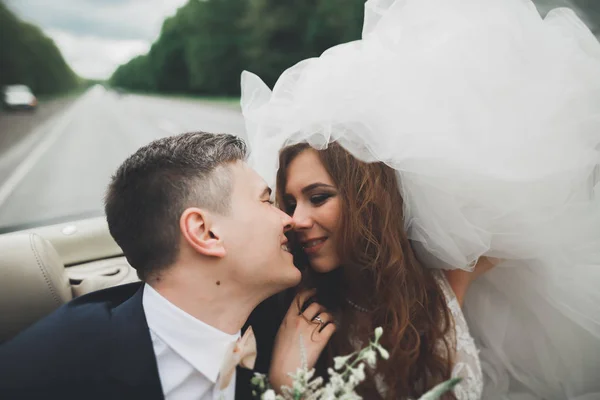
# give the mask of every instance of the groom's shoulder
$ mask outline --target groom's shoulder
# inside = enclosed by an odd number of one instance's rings
[[[111,322],[113,311],[119,306],[134,296],[141,286],[139,282],[102,290],[79,297],[62,306],[52,313],[34,324],[0,347],[0,375],[18,377],[26,375],[35,376],[34,371],[51,375],[73,372],[73,368],[81,367],[87,364],[100,364],[109,349],[111,338]]]
[[[60,308],[54,313],[58,317],[62,317],[71,320],[83,318],[102,320],[110,317],[112,310],[129,300],[142,288],[143,282],[135,282],[92,292],[74,299]]]

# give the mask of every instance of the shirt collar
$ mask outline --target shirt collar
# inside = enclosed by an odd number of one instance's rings
[[[167,345],[212,382],[216,383],[221,365],[231,344],[239,338],[240,334],[231,335],[221,331],[203,322],[187,313],[170,302],[149,285],[145,283],[143,295],[143,307],[149,329]]]

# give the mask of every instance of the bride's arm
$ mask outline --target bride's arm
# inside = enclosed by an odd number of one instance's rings
[[[462,307],[463,303],[464,297],[471,283],[480,276],[491,269],[501,261],[500,259],[485,257],[481,257],[478,261],[473,271],[471,272],[460,269],[450,270],[444,270],[445,276],[459,303]]]

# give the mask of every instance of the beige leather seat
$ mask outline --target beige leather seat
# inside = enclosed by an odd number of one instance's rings
[[[38,320],[47,315],[72,298],[72,291],[64,266],[52,245],[40,236],[32,233],[0,235],[0,343],[9,339]]]
[[[116,286],[139,281],[136,272],[128,263],[125,257],[118,257],[95,261],[67,268],[67,272],[71,285],[72,292],[74,297],[78,297],[91,292]]]

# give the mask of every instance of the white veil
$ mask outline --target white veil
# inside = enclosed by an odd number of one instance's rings
[[[251,164],[274,186],[279,149],[302,141],[321,149],[334,140],[363,161],[382,161],[397,170],[405,203],[405,227],[421,259],[430,267],[469,269],[482,254],[508,260],[475,283],[464,304],[471,331],[483,347],[482,362],[487,369],[486,398],[501,398],[501,394],[527,392],[542,398],[600,398],[600,384],[595,377],[600,366],[600,194],[600,44],[583,23],[569,9],[555,9],[542,20],[530,0],[369,0],[366,5],[362,40],[333,47],[319,57],[303,61],[283,72],[272,91],[253,73],[242,73],[242,104],[251,150]]]

